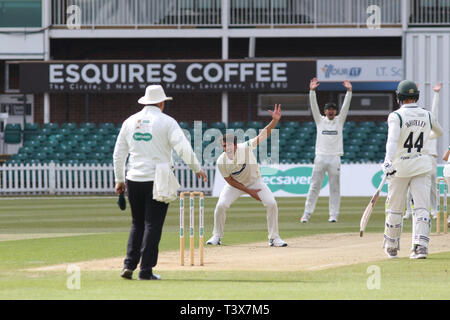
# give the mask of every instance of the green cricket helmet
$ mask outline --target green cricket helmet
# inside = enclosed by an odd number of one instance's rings
[[[414,98],[417,101],[419,98],[420,91],[418,89],[416,84],[412,81],[406,80],[404,80],[399,83],[396,93],[397,95],[397,100],[400,102],[406,99]]]

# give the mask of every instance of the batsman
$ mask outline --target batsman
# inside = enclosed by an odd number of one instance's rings
[[[441,127],[431,112],[419,107],[417,103],[420,94],[415,82],[405,80],[399,83],[397,91],[397,100],[400,106],[398,110],[389,114],[388,121],[388,136],[386,146],[386,153],[383,170],[388,177],[388,188],[387,211],[383,245],[385,252],[389,258],[397,258],[400,247],[400,240],[402,229],[402,216],[405,206],[406,195],[409,187],[415,203],[414,212],[415,217],[413,230],[411,259],[423,259],[427,257],[431,224],[429,209],[430,196],[432,161],[425,146],[430,138],[438,138],[443,132]]]

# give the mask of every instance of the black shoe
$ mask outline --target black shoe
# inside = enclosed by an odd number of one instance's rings
[[[122,274],[121,272],[121,276],[122,278],[131,280],[132,278],[133,271],[129,269],[123,269]]]
[[[161,276],[156,274],[152,274],[151,276],[141,276],[141,275],[137,278],[140,280],[161,280]]]

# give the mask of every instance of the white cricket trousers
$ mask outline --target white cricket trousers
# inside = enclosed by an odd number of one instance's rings
[[[224,229],[226,217],[226,210],[230,207],[233,202],[246,193],[226,183],[220,194],[214,213],[214,224],[213,235],[222,238],[224,235]],[[266,207],[267,214],[268,236],[269,239],[274,239],[278,237],[278,210],[277,203],[271,191],[263,181],[261,178],[254,183],[248,186],[249,189],[262,189],[258,193],[263,205]]]
[[[430,203],[431,213],[435,213],[436,212],[437,204],[437,197],[438,197],[436,188],[437,170],[437,166],[436,157],[432,156],[432,170],[430,174],[431,176]],[[408,193],[406,203],[406,210],[409,212],[413,212],[411,204],[412,206],[411,200],[414,201],[414,199],[413,199],[410,191],[408,191]]]
[[[402,229],[402,215],[405,209],[406,195],[409,187],[414,200],[413,225],[412,244],[428,247],[430,230],[431,226],[431,221],[429,213],[430,195],[431,181],[430,172],[412,177],[397,177],[393,176],[388,179],[388,201],[384,238],[384,247],[396,248],[400,249],[400,240]]]
[[[337,218],[339,214],[340,202],[340,174],[341,158],[340,156],[324,155],[317,155],[314,161],[314,165],[310,187],[305,205],[304,213],[311,214],[314,212],[317,201],[325,174],[328,173],[330,195],[329,198],[329,215]]]

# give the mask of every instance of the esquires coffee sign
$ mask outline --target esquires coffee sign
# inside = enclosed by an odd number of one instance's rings
[[[315,74],[316,68],[315,61],[294,61],[290,60],[280,61],[221,60],[217,61],[179,61],[117,62],[37,62],[20,64],[20,88],[22,92],[32,93],[45,92],[142,92],[148,84],[162,84],[167,91],[174,92],[198,91],[209,92],[229,91],[240,92],[259,91],[263,92],[278,91],[292,91],[307,90],[307,83]]]

